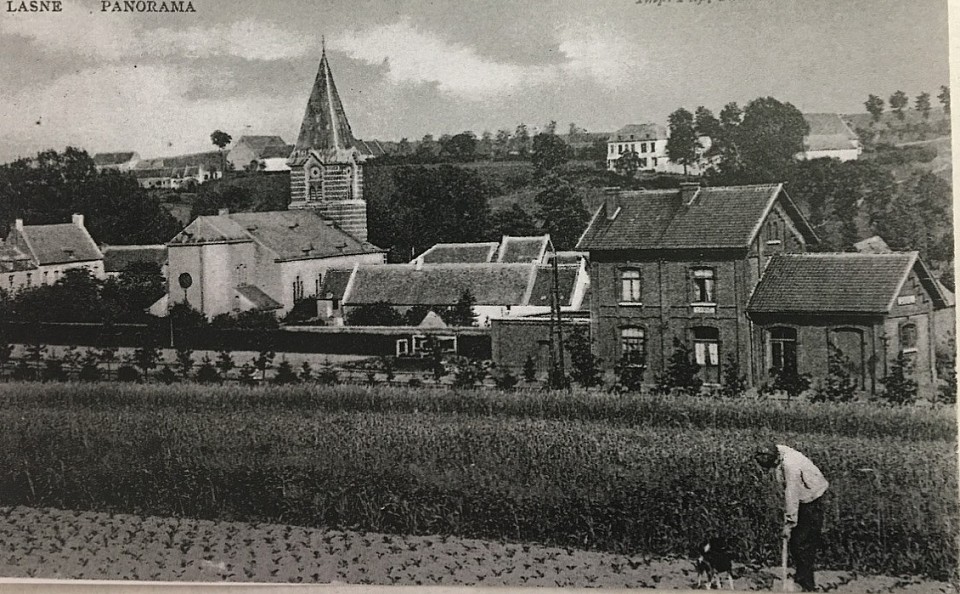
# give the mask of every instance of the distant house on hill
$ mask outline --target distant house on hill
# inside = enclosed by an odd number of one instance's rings
[[[140,160],[131,172],[135,175],[140,186],[146,188],[159,188],[178,189],[194,184],[200,184],[222,177],[220,155],[216,150],[207,152]]]
[[[71,223],[36,225],[24,225],[23,219],[17,219],[5,242],[0,243],[0,287],[10,292],[33,286],[52,284],[59,280],[65,271],[74,268],[87,268],[96,278],[104,278],[103,255],[85,227],[83,214],[73,214]]]
[[[98,153],[93,156],[94,165],[97,171],[109,170],[128,171],[136,166],[140,160],[140,155],[136,152],[131,151],[129,152]]]
[[[432,264],[455,263],[545,263],[545,257],[553,250],[549,234],[538,236],[503,236],[500,242],[448,243],[436,244],[418,256],[410,263]]]
[[[615,170],[619,159],[626,153],[630,151],[636,153],[639,158],[639,170],[663,173],[684,174],[684,166],[670,161],[667,155],[667,142],[669,138],[669,132],[666,127],[652,123],[627,125],[615,132],[607,141],[607,161],[608,169]],[[686,173],[694,175],[699,174],[699,167],[695,165],[688,165]]]
[[[282,158],[285,162],[292,152],[293,147],[285,142],[280,136],[270,135],[245,135],[240,137],[226,155],[226,161],[232,165],[235,170],[243,170],[249,168],[252,163],[256,162],[259,168],[264,160]],[[276,164],[270,163],[274,170],[281,170],[276,168]]]
[[[811,113],[803,115],[810,128],[809,134],[804,138],[804,151],[796,156],[798,159],[835,158],[842,161],[857,160],[862,152],[862,147],[859,138],[846,122],[837,113]]]
[[[384,251],[351,235],[311,210],[259,212],[231,214],[224,209],[216,216],[199,216],[168,243],[168,294],[151,307],[151,313],[164,316],[173,304],[184,302],[211,318],[219,314],[254,310],[287,313],[302,299],[316,298],[323,278],[329,269],[349,267],[360,264],[379,264],[385,260]]]

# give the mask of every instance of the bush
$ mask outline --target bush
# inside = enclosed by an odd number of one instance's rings
[[[458,357],[455,362],[455,368],[453,386],[459,388],[467,388],[474,387],[483,382],[489,372],[484,362],[464,357]]]
[[[312,367],[308,361],[304,361],[302,365],[299,374],[299,378],[301,382],[312,382],[314,378],[314,375]]]
[[[690,347],[686,343],[674,338],[674,351],[669,358],[666,370],[657,376],[655,389],[656,393],[664,395],[674,393],[691,396],[699,394],[703,381],[699,376],[699,365],[694,361]]]
[[[530,383],[537,381],[537,373],[535,360],[532,356],[528,356],[525,360],[522,373],[525,382]]]
[[[509,371],[509,370],[505,369],[494,374],[493,377],[494,382],[497,388],[504,390],[513,390],[519,382],[518,377]]]
[[[917,382],[909,375],[913,369],[903,352],[900,352],[888,371],[888,375],[879,382],[885,387],[881,397],[894,404],[910,404],[916,399],[918,389]]]
[[[222,379],[216,367],[208,356],[204,356],[199,367],[198,368],[195,377],[196,381],[200,383],[221,383]]]
[[[819,382],[817,387],[810,399],[814,401],[847,402],[855,399],[858,388],[857,384],[849,372],[850,366],[850,359],[844,355],[840,349],[831,344],[829,348],[828,365],[828,375]]]
[[[61,360],[54,358],[46,360],[42,376],[43,381],[66,381],[67,377],[67,373],[63,368],[63,364]]]
[[[140,374],[138,370],[130,364],[124,363],[119,366],[117,370],[117,380],[121,382],[136,382],[140,381]]]
[[[241,385],[248,386],[253,386],[257,384],[257,380],[255,376],[255,368],[249,363],[244,363],[239,369],[238,379]]]
[[[571,367],[570,379],[585,388],[589,388],[602,385],[602,359],[592,353],[591,342],[583,329],[577,329],[567,338],[567,347],[570,353]]]
[[[169,385],[169,384],[176,383],[179,379],[177,375],[169,366],[165,365],[156,376],[156,379],[160,381],[161,383]]]
[[[638,393],[642,392],[646,367],[646,358],[644,353],[633,351],[635,352],[624,352],[614,369],[617,379],[612,391],[619,392],[627,392]]]
[[[338,371],[329,365],[326,365],[317,372],[316,377],[317,382],[323,385],[333,385],[338,382],[339,376]]]
[[[35,370],[26,359],[19,359],[15,365],[12,374],[12,378],[19,381],[35,380],[37,376]]]
[[[723,371],[722,385],[720,389],[720,396],[727,398],[734,398],[742,396],[747,391],[747,385],[746,376],[739,373],[739,368],[736,361],[732,355],[728,355]]]
[[[796,369],[783,369],[771,369],[769,373],[773,378],[772,384],[761,387],[761,393],[772,393],[779,392],[787,394],[788,398],[792,399],[797,397],[811,387],[811,376],[808,374],[799,374]]]
[[[284,358],[277,367],[276,373],[273,379],[273,383],[277,385],[285,385],[298,383],[299,379],[293,369],[291,364]]]

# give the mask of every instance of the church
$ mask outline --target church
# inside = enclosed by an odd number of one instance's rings
[[[387,253],[367,241],[366,204],[363,195],[363,164],[370,156],[353,134],[334,82],[324,49],[295,145],[288,161],[290,167],[291,202],[287,211],[240,213],[221,212],[216,215],[198,217],[168,243],[167,294],[150,308],[151,313],[164,316],[174,304],[185,303],[209,317],[252,310],[286,314],[301,300],[316,298],[327,269],[384,263]]]

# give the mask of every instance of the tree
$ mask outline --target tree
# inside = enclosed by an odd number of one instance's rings
[[[19,217],[29,224],[63,223],[70,220],[73,213],[85,214],[84,225],[98,244],[152,244],[165,243],[180,230],[180,225],[160,204],[143,190],[132,175],[110,170],[98,172],[91,157],[84,150],[68,147],[62,152],[44,151],[31,158],[23,158],[0,166],[0,226],[7,228]]]
[[[217,129],[210,136],[212,144],[218,147],[218,150],[220,154],[221,166],[221,171],[226,171],[225,154],[224,156],[223,149],[232,142],[232,137],[227,133]]]
[[[151,338],[146,337],[141,347],[136,349],[133,354],[133,361],[136,366],[142,370],[142,374],[145,379],[148,376],[149,372],[157,367],[161,359],[161,353],[155,342]]]
[[[490,217],[488,239],[492,241],[499,241],[503,235],[516,236],[527,236],[539,234],[541,230],[537,227],[535,219],[517,203],[513,202],[509,208],[502,208],[494,211]]]
[[[253,362],[253,366],[261,373],[261,381],[266,381],[266,373],[273,365],[273,361],[276,355],[275,351],[267,347],[263,347],[258,353]]]
[[[445,158],[453,161],[462,162],[474,161],[476,157],[477,139],[474,132],[466,131],[453,136],[441,138],[441,155]]]
[[[931,112],[931,97],[929,92],[923,92],[917,96],[915,100],[915,108],[922,116],[924,120],[928,120]]]
[[[409,141],[405,136],[398,142],[397,149],[397,155],[403,157],[409,156],[412,151],[411,146]]]
[[[476,301],[472,293],[469,289],[464,289],[460,294],[457,302],[448,316],[446,321],[451,325],[472,327],[477,325],[476,315],[474,308]]]
[[[895,250],[918,250],[922,258],[929,261],[943,259],[952,241],[943,241],[943,237],[949,237],[952,232],[950,215],[952,191],[949,184],[933,173],[923,172],[915,174],[897,186],[897,191],[887,203],[878,207],[872,221],[874,230]]]
[[[680,108],[669,115],[668,119],[670,132],[666,147],[667,155],[670,161],[682,165],[684,169],[684,175],[686,175],[688,166],[693,164],[697,161],[699,144],[695,127],[693,114],[684,108]]]
[[[694,129],[697,135],[708,137],[714,139],[720,137],[721,127],[720,122],[709,109],[703,106],[699,106],[695,111],[694,118]]]
[[[277,385],[285,385],[298,383],[299,379],[290,362],[285,359],[283,359],[277,367],[277,371],[273,379],[273,383]]]
[[[504,158],[509,154],[512,136],[509,130],[501,129],[497,131],[494,142],[494,155],[498,158]]]
[[[542,230],[549,234],[556,249],[563,250],[573,249],[584,230],[588,221],[589,214],[584,207],[579,191],[568,182],[554,174],[548,174],[543,179],[540,190],[534,199],[537,206],[537,217],[542,220]]]
[[[221,377],[225,379],[228,378],[229,374],[236,366],[231,353],[225,350],[218,352],[217,360],[215,366]]]
[[[783,103],[772,97],[757,98],[748,103],[743,112],[743,118],[736,130],[734,140],[740,160],[739,166],[743,173],[742,183],[760,183],[781,181],[793,165],[795,156],[804,150],[803,139],[809,132],[809,126],[800,111],[790,103]]]
[[[390,304],[386,302],[378,302],[374,303],[361,305],[351,309],[348,314],[347,319],[348,324],[354,326],[399,326],[404,324],[403,316]]]
[[[553,120],[547,123],[544,129],[543,133],[549,135],[556,135],[557,125],[557,121]]]
[[[198,367],[195,377],[196,381],[200,383],[222,383],[223,378],[221,376],[218,372],[216,367],[208,356],[204,356],[201,361],[201,363]]]
[[[699,376],[699,367],[692,355],[692,351],[688,345],[678,339],[674,339],[674,351],[668,359],[666,368],[662,374],[658,374],[656,378],[656,392],[662,394],[669,394],[675,391],[682,395],[697,395],[704,381]]]
[[[628,150],[621,154],[614,164],[615,170],[621,175],[632,179],[640,167],[640,159],[638,154],[632,150]]]
[[[494,153],[494,145],[493,136],[490,131],[484,131],[481,135],[480,139],[477,144],[476,151],[477,154],[480,158],[491,159]]]
[[[733,355],[728,355],[727,360],[724,366],[722,384],[720,391],[720,395],[726,398],[733,398],[741,396],[746,392],[748,385],[746,380],[746,376],[740,373],[738,364]]]
[[[517,127],[513,139],[514,145],[518,155],[522,158],[526,158],[530,151],[530,135],[527,127],[524,123],[520,123]]]
[[[179,369],[181,377],[186,380],[189,379],[194,365],[193,354],[193,350],[188,348],[180,348],[176,350],[175,357],[178,370]]]
[[[434,162],[440,154],[440,145],[431,134],[426,134],[421,140],[416,150],[416,156],[418,161],[427,163]]]
[[[571,368],[570,374],[571,380],[585,388],[602,385],[602,359],[592,353],[591,342],[585,330],[578,328],[567,337],[566,346],[570,354]]]
[[[891,110],[895,113],[897,118],[902,121],[905,117],[904,108],[908,106],[909,100],[906,94],[902,91],[898,89],[888,100]]]
[[[950,113],[950,91],[949,87],[944,85],[940,87],[940,93],[938,94],[938,98],[944,110],[945,114],[949,117]]]
[[[542,173],[549,171],[553,171],[557,169],[569,160],[569,146],[558,135],[542,133],[533,138],[531,160],[538,172]]]
[[[879,122],[881,116],[884,110],[884,100],[880,97],[871,93],[864,105],[867,111],[871,116],[871,126],[874,123]]]
[[[910,404],[917,398],[918,386],[916,380],[911,377],[912,371],[912,366],[902,350],[890,367],[887,376],[879,381],[884,387],[883,397],[891,403],[900,404]]]

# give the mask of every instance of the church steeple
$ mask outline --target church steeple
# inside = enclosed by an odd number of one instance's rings
[[[291,168],[291,209],[312,208],[361,240],[366,240],[366,206],[362,191],[362,162],[369,156],[362,152],[353,134],[329,67],[324,39],[319,68],[307,104],[297,141],[288,164]]]

